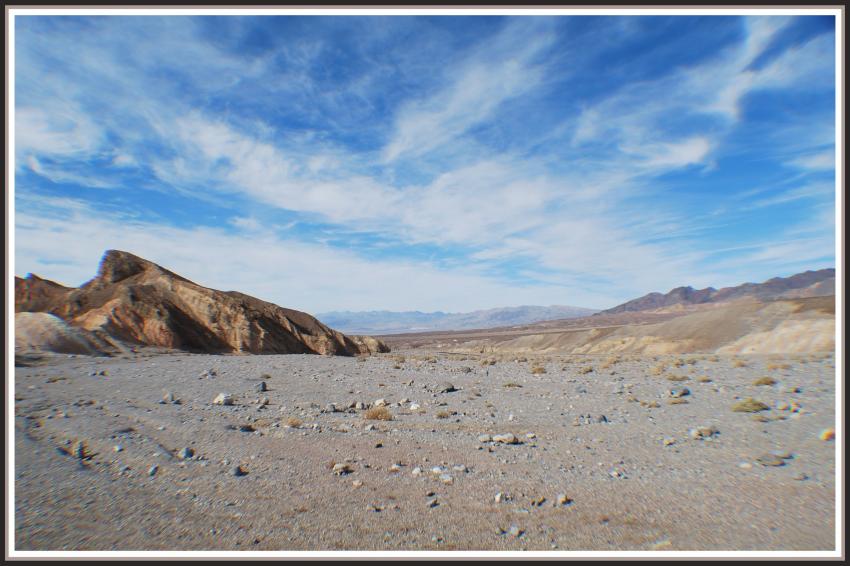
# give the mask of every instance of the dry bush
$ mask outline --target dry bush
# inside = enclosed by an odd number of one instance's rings
[[[689,379],[687,376],[673,375],[667,375],[667,380],[675,382],[681,382],[686,381]]]
[[[770,370],[787,370],[791,368],[791,365],[787,363],[771,363],[767,364],[767,369]]]
[[[681,398],[675,398],[667,401],[668,404],[671,405],[687,404],[689,403],[687,399]]]
[[[522,386],[523,385],[513,382],[508,382],[504,384],[503,385],[504,388],[521,388]]]
[[[773,378],[768,376],[764,376],[757,379],[753,382],[753,385],[760,386],[766,385],[769,386],[775,385],[778,382]]]
[[[492,366],[496,364],[497,363],[495,359],[483,359],[479,362],[481,366]]]
[[[594,368],[591,366],[584,366],[576,371],[580,374],[586,374],[594,372]]]
[[[747,364],[748,365],[746,361],[741,359],[737,359],[733,361],[732,366],[736,368],[747,367]]]
[[[707,376],[701,376],[697,378],[697,381],[700,383],[708,383],[712,382],[712,379]]]
[[[675,367],[681,367],[685,365],[686,363],[686,361],[680,358],[678,358],[672,362]]]
[[[286,425],[292,428],[299,428],[303,423],[301,420],[295,417],[289,417],[286,421]]]
[[[608,369],[612,367],[621,361],[621,358],[618,356],[611,356],[602,362],[599,369]]]
[[[653,375],[654,375],[658,376],[663,375],[667,368],[665,363],[659,363],[651,369],[652,376]]]
[[[435,414],[436,419],[446,419],[450,417],[451,413],[447,411],[440,411]]]
[[[379,420],[388,421],[392,420],[392,416],[389,410],[386,407],[383,406],[379,407],[374,407],[367,409],[364,415],[365,419],[370,420]]]
[[[760,401],[758,401],[752,398],[747,398],[732,405],[732,412],[749,412],[753,413],[771,409],[768,405]]]
[[[532,375],[544,374],[548,371],[544,368],[546,367],[538,366],[533,366],[530,371]]]

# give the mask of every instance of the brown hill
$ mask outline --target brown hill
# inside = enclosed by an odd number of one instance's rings
[[[769,300],[781,298],[809,297],[834,295],[835,269],[829,268],[816,271],[808,271],[785,278],[777,277],[761,283],[746,283],[736,286],[717,289],[710,287],[698,290],[689,287],[678,287],[665,294],[654,292],[603,311],[597,314],[614,314],[624,312],[662,309],[680,305],[694,305],[710,303],[719,303],[745,299]]]
[[[744,299],[732,302],[693,306],[678,311],[627,313],[528,325],[520,329],[493,329],[469,332],[439,333],[385,337],[390,343],[403,347],[415,346],[459,353],[514,354],[604,355],[619,354],[652,356],[691,353],[742,354],[807,354],[835,351],[835,296],[766,300]]]
[[[347,336],[326,326],[306,313],[281,307],[237,292],[223,292],[198,285],[149,261],[123,251],[109,250],[103,255],[97,276],[79,288],[68,288],[30,274],[26,279],[16,278],[15,312],[46,312],[57,316],[72,326],[105,334],[122,342],[200,352],[218,353],[241,352],[259,354],[309,353],[331,355],[354,355],[388,351],[387,346],[377,339],[366,336]]]

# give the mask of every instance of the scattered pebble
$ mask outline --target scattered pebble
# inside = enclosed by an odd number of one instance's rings
[[[351,467],[347,464],[343,463],[338,463],[333,465],[332,472],[336,475],[345,475],[351,473],[352,471]]]
[[[707,438],[711,438],[718,434],[719,431],[713,426],[698,426],[700,427],[693,428],[689,430],[689,434],[691,438],[697,440],[701,440]]]
[[[782,458],[773,454],[768,453],[760,455],[756,458],[756,462],[764,466],[770,466],[777,467],[785,465],[785,460]]]
[[[571,504],[573,500],[565,494],[557,494],[555,501],[555,506],[562,506]]]
[[[834,428],[827,428],[822,431],[819,435],[819,439],[823,441],[831,441],[835,439],[835,432]]]
[[[234,404],[233,396],[227,393],[218,393],[220,394],[213,399],[213,404],[218,405],[224,405],[229,406]]]

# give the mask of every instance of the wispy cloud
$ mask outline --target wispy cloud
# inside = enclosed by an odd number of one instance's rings
[[[35,18],[22,23],[17,35],[16,180],[23,201],[18,231],[20,265],[44,268],[48,277],[57,258],[35,228],[61,233],[75,244],[70,265],[55,274],[90,274],[101,247],[126,247],[210,281],[210,284],[291,299],[247,278],[226,282],[227,273],[199,267],[205,241],[239,257],[245,270],[270,281],[282,275],[248,249],[248,241],[266,244],[280,262],[289,262],[315,277],[312,286],[289,287],[318,304],[322,292],[341,302],[315,308],[415,308],[404,286],[423,272],[416,308],[467,310],[449,286],[475,297],[475,308],[513,303],[572,303],[603,307],[651,290],[708,279],[769,277],[783,253],[815,248],[828,240],[828,233],[784,234],[782,241],[819,237],[820,244],[774,247],[774,253],[730,249],[730,240],[768,250],[779,233],[768,213],[781,212],[788,227],[820,215],[830,202],[834,111],[834,33],[825,32],[786,46],[783,34],[799,22],[794,17],[688,20],[693,27],[716,26],[735,32],[707,49],[685,37],[667,39],[652,28],[660,20],[594,18],[588,35],[571,18]],[[35,207],[28,199],[70,198],[85,203],[63,225],[61,215]],[[162,238],[145,236],[145,230],[191,245],[191,253],[167,249]],[[690,55],[673,65],[668,61],[678,50]],[[119,187],[120,191],[97,191],[99,202],[88,189]]]

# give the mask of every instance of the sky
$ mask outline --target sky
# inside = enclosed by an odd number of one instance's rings
[[[708,16],[103,16],[16,16],[15,21],[15,274],[33,273],[75,287],[93,277],[105,249],[120,249],[140,255],[205,286],[247,293],[284,306],[315,313],[337,310],[465,311],[506,306],[555,304],[607,308],[647,293],[684,285],[720,287],[835,266],[835,18],[809,16]]]

